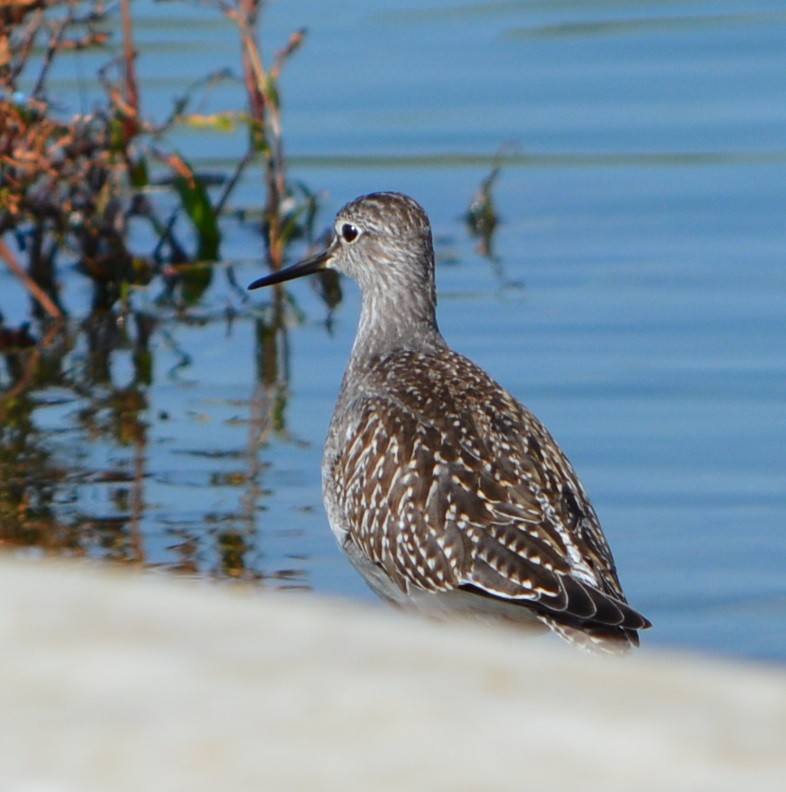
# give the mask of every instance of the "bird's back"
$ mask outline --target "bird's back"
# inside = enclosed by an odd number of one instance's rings
[[[397,603],[417,603],[426,595],[450,596],[475,610],[494,612],[510,618],[534,617],[572,641],[610,650],[637,643],[636,631],[650,624],[626,603],[609,549],[593,509],[569,462],[542,424],[479,367],[445,347],[394,350],[349,366],[328,436],[323,467],[323,487],[331,525],[347,554],[378,592]]]

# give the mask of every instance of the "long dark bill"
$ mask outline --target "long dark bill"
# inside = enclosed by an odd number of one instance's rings
[[[247,288],[250,290],[277,284],[281,283],[307,275],[326,269],[329,261],[332,256],[332,251],[330,248],[291,266],[281,270],[262,277],[251,283]]]

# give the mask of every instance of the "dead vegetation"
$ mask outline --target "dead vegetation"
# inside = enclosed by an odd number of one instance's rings
[[[215,13],[233,20],[241,54],[239,75],[226,66],[194,78],[193,92],[217,80],[236,79],[245,87],[246,104],[220,116],[205,117],[192,110],[192,92],[173,98],[172,114],[156,124],[143,116],[145,86],[138,79],[132,2],[110,4],[95,0],[0,0],[0,266],[9,270],[31,298],[26,318],[10,327],[2,317],[10,298],[0,290],[0,546],[37,546],[48,552],[101,555],[144,564],[146,549],[139,525],[144,509],[148,456],[149,390],[155,374],[155,334],[164,345],[172,342],[162,325],[194,315],[220,261],[230,198],[241,176],[252,165],[260,172],[259,256],[273,269],[282,266],[289,243],[312,237],[318,201],[304,184],[291,184],[287,176],[279,78],[288,60],[303,45],[305,30],[297,30],[267,64],[259,47],[262,0],[215,0]],[[277,293],[265,311],[255,311],[258,383],[250,397],[247,489],[238,512],[227,517],[220,534],[229,576],[245,574],[237,548],[250,547],[248,536],[253,534],[260,468],[257,450],[261,439],[284,427],[288,369],[284,294]],[[248,149],[226,173],[205,177],[169,141],[169,132],[184,124],[220,126],[228,122],[247,126]],[[52,452],[57,439],[37,430],[35,414],[51,389],[74,407],[77,422],[68,431],[115,449],[129,449],[134,470],[87,470],[76,446]],[[82,51],[106,56],[100,70],[86,78],[101,89],[101,99],[86,109],[61,106],[50,94],[50,77],[58,60]],[[116,486],[118,518],[108,519],[61,505],[75,501],[80,484],[99,478]],[[89,310],[67,303],[75,281],[91,296]],[[130,372],[118,379],[113,361],[121,351],[129,352]],[[134,306],[139,291],[155,289],[156,296],[145,312]],[[182,547],[193,547],[201,540],[188,536]]]
[[[176,113],[162,126],[155,126],[141,116],[131,0],[119,2],[119,19],[111,18],[103,1],[17,0],[0,4],[0,255],[34,299],[33,316],[57,318],[68,312],[58,293],[59,269],[64,261],[73,261],[93,285],[93,308],[107,310],[135,287],[148,284],[156,275],[162,275],[170,295],[177,292],[178,279],[186,279],[190,264],[203,266],[220,258],[221,212],[241,172],[252,161],[262,159],[265,202],[262,231],[270,267],[281,267],[286,245],[312,224],[316,209],[315,197],[300,185],[293,189],[287,182],[278,80],[284,64],[303,42],[304,30],[296,31],[267,68],[258,45],[261,0],[216,3],[216,9],[233,20],[239,33],[247,107],[236,110],[235,119],[249,126],[249,149],[232,174],[226,174],[223,191],[216,199],[183,153],[163,146],[168,126],[188,121],[188,96],[181,99]],[[98,75],[106,101],[92,111],[65,116],[49,99],[46,82],[54,61],[66,51],[101,48],[115,29],[122,38],[121,57],[108,60]],[[180,214],[188,218],[195,233],[193,250],[175,234],[173,216],[164,216],[146,192],[152,167],[167,167]],[[150,225],[151,250],[139,253],[128,246],[129,218],[141,217]],[[35,86],[25,94],[21,86]]]

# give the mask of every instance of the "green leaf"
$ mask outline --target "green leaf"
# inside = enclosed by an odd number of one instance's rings
[[[217,215],[208,192],[200,178],[195,173],[191,180],[177,175],[174,180],[174,184],[179,194],[182,206],[192,223],[198,238],[198,246],[197,257],[198,261],[216,261],[219,257],[219,249],[221,238]]]

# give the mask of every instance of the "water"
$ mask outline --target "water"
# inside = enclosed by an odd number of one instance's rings
[[[645,643],[786,661],[786,344],[786,269],[783,265],[786,158],[786,15],[780,2],[639,2],[386,3],[325,4],[305,1],[271,4],[265,17],[264,45],[271,53],[300,25],[310,28],[305,46],[287,65],[282,83],[290,173],[323,195],[325,225],[343,202],[372,189],[399,189],[421,200],[432,218],[437,244],[441,328],[451,344],[481,364],[539,415],[572,459],[600,515],[630,601],[656,624]],[[189,322],[157,310],[152,293],[137,295],[137,304],[158,317],[151,343],[153,377],[137,404],[122,387],[135,381],[132,343],[113,354],[103,400],[51,388],[34,394],[35,449],[48,460],[52,483],[46,489],[62,533],[14,542],[90,557],[124,559],[200,575],[246,578],[273,590],[307,589],[371,601],[372,596],[335,548],[321,506],[319,467],[322,443],[354,332],[359,298],[351,283],[327,333],[326,310],[307,282],[290,287],[297,305],[288,335],[290,377],[277,427],[259,419],[275,394],[261,392],[255,320],[271,295],[257,293],[245,303],[222,268]],[[234,30],[207,8],[136,3],[144,111],[163,119],[173,96],[211,68],[238,64]],[[493,196],[501,217],[491,260],[478,254],[461,217],[502,146],[506,156]],[[228,169],[245,146],[242,130],[223,135],[186,130],[174,139],[203,168]],[[222,251],[241,285],[260,275],[261,241],[248,225],[230,225]],[[58,73],[64,90],[90,95],[93,55]],[[260,175],[252,169],[233,198],[236,207],[254,208],[262,198]],[[209,113],[240,103],[241,87],[223,83],[199,108]],[[72,369],[89,366],[91,350],[77,346],[68,359]],[[76,276],[64,285],[77,304],[82,286]],[[16,287],[3,271],[0,289],[10,295]]]

